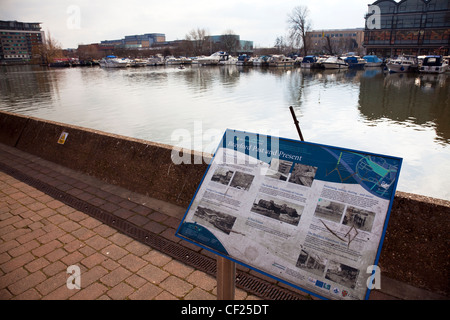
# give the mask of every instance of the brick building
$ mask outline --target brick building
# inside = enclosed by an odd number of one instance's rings
[[[404,0],[397,2],[390,0],[379,0],[369,6],[369,12],[366,16],[366,24],[364,38],[364,45],[368,53],[372,53],[381,56],[393,56],[403,54],[419,55],[432,54],[449,55],[450,29],[450,0]]]

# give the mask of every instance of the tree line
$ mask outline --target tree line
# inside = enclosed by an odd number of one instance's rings
[[[340,43],[332,43],[329,37],[325,37],[326,41],[322,42],[322,47],[313,46],[312,40],[308,33],[312,31],[312,24],[309,9],[305,6],[296,6],[287,16],[288,33],[284,36],[279,36],[275,39],[274,48],[242,48],[237,35],[230,29],[226,30],[220,38],[220,41],[213,42],[206,28],[196,28],[189,31],[183,40],[174,41],[169,45],[155,44],[150,50],[146,50],[123,48],[118,47],[113,50],[106,51],[94,52],[86,48],[77,50],[81,60],[89,58],[97,59],[107,54],[114,54],[118,56],[139,57],[146,57],[157,54],[161,54],[165,56],[192,56],[209,55],[217,51],[224,51],[235,55],[239,52],[253,52],[256,54],[273,54],[278,53],[303,55],[323,53],[334,55],[347,51],[354,51],[356,43],[350,39],[348,41]],[[36,48],[34,54],[36,56],[40,55],[42,60],[45,63],[51,62],[53,59],[63,57],[63,51],[59,43],[48,34],[44,43]]]

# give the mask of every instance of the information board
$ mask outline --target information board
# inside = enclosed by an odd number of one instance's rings
[[[223,256],[318,297],[330,299],[367,299],[369,294],[368,279],[378,260],[403,159],[395,157],[227,129],[196,193],[176,233],[180,237]]]

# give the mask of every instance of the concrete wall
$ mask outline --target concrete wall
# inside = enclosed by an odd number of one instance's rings
[[[174,165],[171,160],[172,148],[169,146],[141,140],[124,137],[97,131],[39,119],[0,112],[0,142],[64,166],[96,177],[114,185],[118,185],[133,191],[182,206],[187,207],[208,165]],[[62,132],[69,133],[66,143],[62,145],[57,143]]]
[[[0,112],[0,142],[50,161],[95,177],[109,183],[174,204],[187,208],[207,168],[207,164],[173,165],[171,158],[172,147],[147,141],[130,138],[35,118]],[[449,224],[450,202],[397,191],[394,202],[379,264],[383,275],[434,292],[450,296],[450,261],[448,252],[449,242]],[[65,144],[58,144],[58,139],[63,131],[69,134]],[[201,156],[198,152],[191,155]]]

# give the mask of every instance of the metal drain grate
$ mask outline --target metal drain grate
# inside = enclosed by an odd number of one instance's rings
[[[196,269],[204,272],[215,277],[216,271],[216,260],[201,254],[135,225],[128,221],[103,210],[83,200],[77,198],[55,187],[43,182],[5,164],[0,161],[0,170],[9,175],[39,190],[73,208],[87,214],[92,217],[128,236]],[[290,290],[282,288],[269,282],[249,274],[245,272],[237,271],[236,276],[236,286],[263,299],[270,300],[304,300],[305,297]]]

